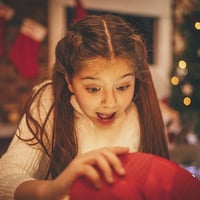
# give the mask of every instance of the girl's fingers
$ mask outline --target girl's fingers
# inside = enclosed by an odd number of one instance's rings
[[[57,184],[63,184],[66,191],[67,193],[67,188],[70,190],[70,189],[75,181],[80,177],[85,177],[93,183],[93,184],[96,188],[100,188],[101,186],[101,178],[99,172],[93,165],[80,162],[78,158],[75,158],[65,170],[55,179]],[[66,188],[66,185],[69,186]]]
[[[82,175],[91,181],[96,188],[100,188],[101,186],[101,180],[99,172],[92,166],[90,165],[85,165],[82,169],[83,171],[81,173]]]
[[[117,149],[117,154],[116,156],[116,154],[113,153],[113,149],[112,151],[108,150],[103,151],[102,153],[104,156],[106,160],[109,164],[112,169],[113,170],[119,175],[124,175],[125,173],[125,171],[121,162],[118,156],[117,155],[121,154],[124,153],[128,152],[127,151],[123,152],[125,151],[119,151],[119,149]],[[116,153],[115,151],[116,149],[114,149],[114,151]]]
[[[128,148],[122,147],[113,147],[109,148],[104,148],[86,153],[78,156],[74,159],[68,167],[67,170],[71,175],[71,180],[68,179],[69,182],[74,182],[78,177],[83,176],[87,177],[94,185],[95,187],[99,188],[101,184],[101,176],[103,176],[106,182],[111,183],[113,183],[114,179],[113,178],[113,170],[119,175],[124,175],[125,171],[118,156],[119,155],[123,154],[128,152]]]
[[[86,177],[96,188],[100,188],[101,187],[102,175],[105,180],[105,181],[109,183],[113,183],[113,169],[117,174],[121,175],[125,174],[125,172],[118,156],[119,155],[123,154],[128,152],[128,148],[122,147],[113,147],[109,148],[104,148],[92,151],[79,155],[75,158],[73,160],[68,166],[54,181],[56,185],[60,187],[60,189],[59,193],[63,195],[67,195],[71,189],[72,186],[75,181],[80,177]]]
[[[101,172],[108,183],[113,183],[114,179],[113,178],[113,170],[119,175],[124,175],[125,173],[125,171],[118,156],[117,155],[123,154],[128,152],[128,148],[114,147],[112,148],[103,148],[97,151],[91,152],[89,154],[87,158],[88,159],[87,162],[88,164],[94,166],[98,166],[98,168]],[[88,158],[91,156],[91,159]]]
[[[114,154],[119,155],[124,154],[129,152],[129,148],[127,147],[109,147],[108,149],[114,153]]]
[[[120,160],[118,156],[129,152],[129,148],[125,147],[112,147],[111,149],[111,153],[109,150],[108,153],[105,155],[106,157],[112,165],[112,166],[116,173],[120,175],[124,175],[125,173],[125,171]],[[115,154],[112,154],[113,153]]]
[[[97,161],[96,159],[96,164],[103,175],[105,179],[108,183],[113,183],[114,179],[113,181],[113,172],[112,167],[108,161],[107,158],[106,160],[104,155],[99,155]]]

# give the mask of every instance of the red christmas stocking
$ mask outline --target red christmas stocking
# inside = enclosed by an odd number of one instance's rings
[[[4,35],[5,22],[10,19],[13,15],[14,14],[14,10],[8,6],[4,5],[5,4],[0,4],[0,58],[2,57],[4,52],[3,47],[3,33]]]
[[[81,19],[85,18],[87,15],[86,9],[84,7],[81,1],[82,0],[75,0],[75,10],[73,22],[74,23],[80,20]]]
[[[42,25],[32,20],[27,18],[28,19],[24,19],[24,20],[19,33],[9,53],[9,57],[21,75],[26,79],[31,79],[37,77],[39,73],[39,68],[38,57],[40,45],[46,34],[46,28]]]

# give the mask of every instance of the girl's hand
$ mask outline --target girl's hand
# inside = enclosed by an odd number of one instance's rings
[[[83,176],[89,179],[97,189],[101,187],[101,178],[99,172],[100,171],[103,175],[104,178],[107,183],[113,183],[113,170],[119,175],[124,175],[125,171],[118,156],[119,155],[123,154],[128,153],[129,149],[125,147],[105,147],[107,148],[103,148],[79,155],[71,162],[68,166],[54,181],[55,185],[60,191],[63,195],[63,196],[68,195],[70,191],[73,184],[78,177]]]

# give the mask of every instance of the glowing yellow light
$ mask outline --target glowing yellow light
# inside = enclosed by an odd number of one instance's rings
[[[182,60],[181,59],[178,63],[179,68],[184,69],[185,69],[187,65],[186,61]]]
[[[185,106],[189,106],[191,103],[191,98],[189,97],[185,97],[183,100],[183,102]]]
[[[174,85],[178,85],[179,83],[179,78],[177,76],[173,76],[172,78],[171,76],[171,84]]]
[[[194,23],[196,24],[194,25],[195,29],[200,30],[200,22],[199,21]]]

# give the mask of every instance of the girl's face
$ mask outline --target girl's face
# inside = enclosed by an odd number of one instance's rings
[[[113,123],[120,114],[124,113],[132,101],[134,93],[135,79],[134,69],[123,59],[112,59],[111,61],[101,58],[96,58],[85,65],[76,73],[71,82],[66,78],[68,85],[70,91],[75,95],[78,102],[82,110],[96,125],[100,125],[107,126]]]

